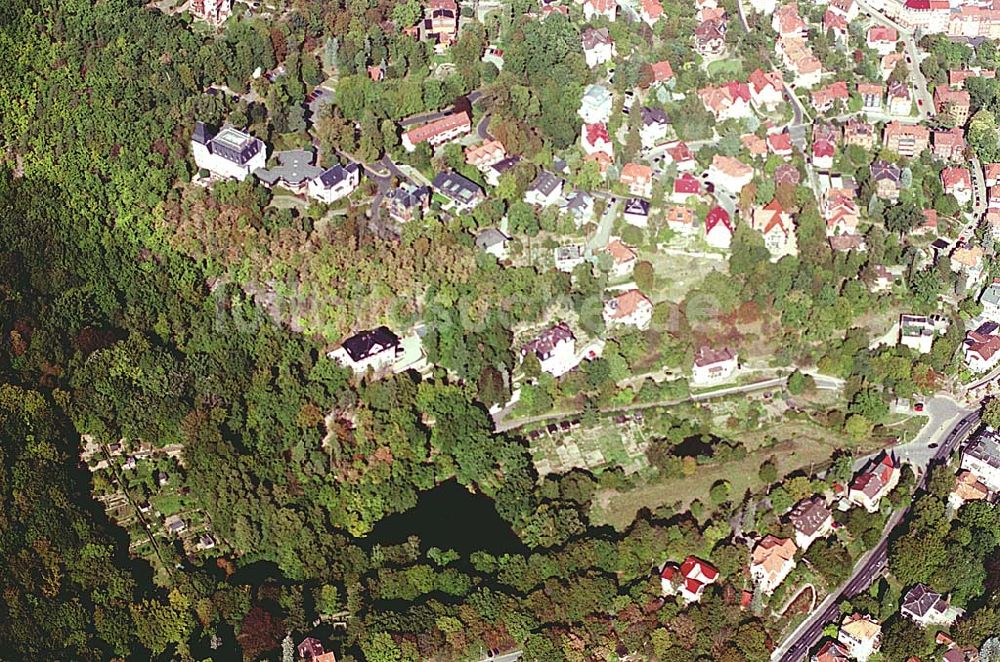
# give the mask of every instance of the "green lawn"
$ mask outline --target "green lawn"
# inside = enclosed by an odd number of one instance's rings
[[[708,74],[713,77],[722,76],[739,77],[743,71],[742,60],[738,58],[728,59],[714,61],[708,65],[707,70]]]
[[[164,516],[168,516],[179,512],[184,506],[183,498],[178,495],[165,495],[151,498],[153,507]]]

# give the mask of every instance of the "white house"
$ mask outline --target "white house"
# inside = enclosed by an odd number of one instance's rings
[[[881,642],[881,626],[878,620],[870,616],[856,613],[845,615],[841,623],[837,638],[845,647],[850,657],[858,662],[866,662],[875,653],[879,651]]]
[[[594,220],[595,201],[589,193],[581,190],[577,190],[566,197],[561,206],[562,213],[570,215],[578,228]]]
[[[952,609],[946,599],[940,594],[933,591],[925,585],[917,584],[908,591],[903,597],[900,612],[902,616],[908,618],[924,628],[933,625],[950,625],[958,614],[958,610]]]
[[[651,206],[649,202],[645,200],[637,198],[631,198],[625,201],[623,212],[623,217],[626,222],[637,227],[647,227],[648,223]]]
[[[1000,361],[1000,325],[996,322],[985,322],[973,331],[968,332],[964,341],[964,355],[967,366],[973,373],[982,373],[993,369]]]
[[[613,157],[613,145],[607,127],[604,123],[594,123],[592,124],[583,124],[581,132],[581,146],[585,153],[590,155],[602,152],[606,154],[610,157]]]
[[[668,116],[662,109],[647,107],[640,107],[641,120],[640,133],[640,138],[641,144],[644,149],[650,149],[666,139],[669,133],[670,123]]]
[[[860,473],[855,476],[849,486],[848,495],[848,500],[852,503],[863,507],[870,512],[877,512],[880,500],[895,488],[900,478],[900,462],[894,455],[883,452],[872,460]]]
[[[707,346],[701,346],[695,354],[693,364],[692,385],[701,386],[710,386],[728,381],[735,373],[738,367],[738,354],[726,346],[718,351]]]
[[[499,260],[506,260],[509,256],[509,247],[510,237],[499,230],[494,228],[486,228],[478,233],[475,240],[476,246],[481,250],[496,257]]]
[[[758,108],[773,112],[783,100],[783,75],[779,70],[768,73],[758,68],[749,77],[748,81],[752,104]]]
[[[529,204],[545,207],[559,204],[562,199],[563,187],[564,183],[562,179],[551,173],[545,170],[541,170],[524,194],[524,201]]]
[[[798,548],[804,551],[817,539],[828,536],[833,530],[832,512],[827,506],[824,498],[817,495],[799,502],[788,514],[788,519],[795,532],[795,542]]]
[[[934,340],[939,336],[947,332],[949,324],[947,319],[939,316],[929,316],[902,314],[900,318],[900,331],[899,344],[908,347],[921,354],[925,354],[931,351]]]
[[[963,450],[961,456],[961,468],[970,472],[985,484],[992,491],[1000,490],[1000,437],[992,428],[988,427],[976,435],[970,443]]]
[[[982,306],[982,317],[991,321],[1000,322],[1000,282],[995,281],[985,288],[979,299],[979,301]]]
[[[617,7],[615,0],[585,0],[583,4],[584,18],[590,23],[595,17],[602,16],[612,23],[615,20]]]
[[[328,357],[351,369],[357,374],[365,373],[370,368],[376,372],[393,364],[402,352],[402,347],[397,336],[384,326],[360,332],[344,340],[341,346],[329,353]]]
[[[607,246],[604,250],[610,255],[612,263],[610,274],[611,278],[616,279],[624,278],[631,274],[637,261],[637,254],[634,249],[625,244],[618,238],[614,238],[609,241]]]
[[[539,361],[542,370],[554,376],[558,377],[575,368],[578,363],[578,358],[575,351],[575,337],[567,324],[560,322],[542,333],[522,348],[522,356],[526,356],[529,352],[535,354]]]
[[[360,167],[354,163],[350,163],[345,166],[336,165],[328,169],[317,177],[309,181],[308,188],[308,195],[317,200],[327,203],[332,203],[349,195],[358,187],[360,180]]]
[[[763,236],[765,245],[772,257],[772,261],[776,261],[785,256],[797,254],[797,241],[791,216],[783,210],[778,200],[774,199],[769,205],[756,207],[752,215],[752,227]]]
[[[794,568],[796,564],[794,557],[797,550],[795,543],[790,539],[779,538],[772,535],[767,535],[753,548],[750,569],[751,577],[765,595],[770,595]]]
[[[232,126],[225,127],[217,133],[212,129],[201,122],[197,122],[191,141],[191,149],[196,165],[218,177],[236,179],[243,182],[253,171],[266,167],[267,157],[267,147],[262,141]]]
[[[711,246],[718,249],[727,250],[730,248],[734,232],[733,226],[731,222],[729,214],[723,208],[716,206],[707,213],[705,220],[705,240]]]
[[[600,85],[592,84],[585,89],[578,112],[584,123],[590,124],[607,122],[611,115],[613,104],[613,95],[607,88]]]
[[[561,246],[554,249],[554,262],[556,269],[565,272],[570,273],[578,266],[584,263],[586,253],[584,244],[570,244],[565,246]]]
[[[420,143],[426,142],[433,147],[449,142],[471,131],[472,126],[470,115],[464,111],[442,117],[422,125],[404,131],[401,136],[401,143],[408,152],[413,152]]]
[[[732,157],[721,155],[715,155],[708,171],[708,177],[715,185],[735,195],[739,194],[745,186],[753,180],[754,172],[753,168]]]
[[[594,28],[589,28],[582,33],[581,40],[587,66],[592,69],[607,62],[611,61],[616,54],[616,50],[612,39],[607,28],[596,29]]]
[[[603,313],[604,322],[609,326],[620,325],[627,325],[634,326],[641,330],[647,329],[651,321],[653,309],[652,302],[637,289],[632,289],[621,293],[605,301]]]
[[[719,575],[719,571],[708,563],[693,556],[689,556],[679,565],[675,563],[666,563],[660,573],[661,583],[661,588],[663,595],[680,595],[685,604],[699,601],[706,587],[716,581]]]

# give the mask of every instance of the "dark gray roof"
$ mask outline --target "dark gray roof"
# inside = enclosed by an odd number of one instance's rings
[[[513,156],[509,156],[489,167],[494,171],[501,175],[516,166],[521,161],[521,157],[513,154]]]
[[[484,250],[498,244],[502,244],[510,239],[509,237],[499,230],[494,228],[486,228],[477,234],[475,242],[477,247]]]
[[[804,500],[795,506],[789,515],[789,519],[796,531],[808,536],[813,536],[832,515],[823,498],[817,495]]]
[[[263,147],[263,142],[235,128],[230,126],[211,136],[206,145],[210,153],[218,155],[234,163],[245,166]]]
[[[901,609],[918,617],[925,617],[933,612],[942,613],[948,609],[948,604],[939,593],[934,592],[929,588],[922,584],[917,584],[907,592],[903,599]]]
[[[399,342],[398,337],[384,325],[375,329],[362,331],[344,340],[342,346],[353,362],[357,362],[387,349],[398,346]]]
[[[429,197],[430,193],[430,189],[426,186],[416,187],[410,184],[401,184],[401,185],[387,192],[385,197],[388,202],[400,208],[407,209],[425,204]]]
[[[631,214],[648,215],[650,211],[650,203],[644,200],[636,198],[630,198],[625,202],[624,213]]]
[[[194,142],[204,145],[207,145],[208,143],[215,134],[214,129],[200,121],[196,122],[196,123],[192,138]]]
[[[582,190],[578,190],[566,198],[565,209],[575,216],[583,215],[589,213],[593,204],[593,197],[587,192]]]
[[[483,194],[482,189],[475,183],[454,171],[446,171],[437,174],[432,183],[433,188],[446,197],[461,204],[468,204]]]
[[[898,183],[900,179],[902,171],[898,165],[882,160],[877,160],[872,163],[870,167],[871,176],[876,181],[887,179],[894,183]]]
[[[338,164],[323,172],[318,178],[319,182],[326,188],[330,188],[335,186],[349,177],[354,175],[359,170],[359,166],[354,163],[349,163],[345,166]]]
[[[539,192],[543,195],[549,195],[564,183],[562,180],[552,173],[545,170],[541,170],[529,188]]]
[[[978,433],[970,442],[964,450],[964,454],[979,460],[987,464],[992,467],[1000,468],[1000,436],[991,428],[986,428]]]
[[[275,156],[279,163],[274,167],[257,169],[253,174],[267,184],[272,185],[282,182],[291,186],[298,186],[323,174],[323,170],[316,166],[312,165],[313,155],[310,150],[289,150],[275,153]]]
[[[655,124],[661,124],[665,125],[670,123],[669,118],[664,110],[659,108],[647,107],[643,106],[640,110],[641,117],[643,126],[647,126]]]

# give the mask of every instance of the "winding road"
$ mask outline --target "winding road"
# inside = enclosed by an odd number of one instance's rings
[[[839,602],[859,594],[868,588],[876,578],[886,570],[889,536],[910,511],[908,507],[891,515],[884,530],[882,539],[878,545],[863,556],[856,566],[853,574],[839,589],[831,593],[821,604],[814,613],[799,626],[786,641],[773,651],[771,660],[778,662],[801,662],[808,659],[809,651],[822,639],[824,626],[833,621],[839,613]],[[931,463],[945,462],[961,441],[979,425],[980,413],[972,412],[955,423],[934,454],[929,458]],[[925,471],[918,483],[918,489],[926,489],[929,472]]]

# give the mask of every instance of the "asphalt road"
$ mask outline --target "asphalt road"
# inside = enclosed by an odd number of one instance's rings
[[[839,612],[838,603],[864,591],[886,568],[889,535],[909,513],[909,507],[892,516],[881,541],[856,567],[850,579],[836,592],[831,594],[810,617],[799,626],[789,639],[772,653],[772,660],[783,662],[801,662],[808,659],[809,652],[822,638],[824,626],[834,620]],[[965,416],[954,425],[931,458],[932,462],[940,462],[946,460],[965,437],[979,425],[980,417],[977,411]],[[918,484],[918,488],[925,489],[930,472],[924,472]]]
[[[399,124],[404,127],[416,124],[422,124],[433,121],[452,114],[454,110],[453,106],[445,110],[421,114],[400,120]],[[477,89],[465,96],[470,104],[476,104],[483,96],[482,92]]]

